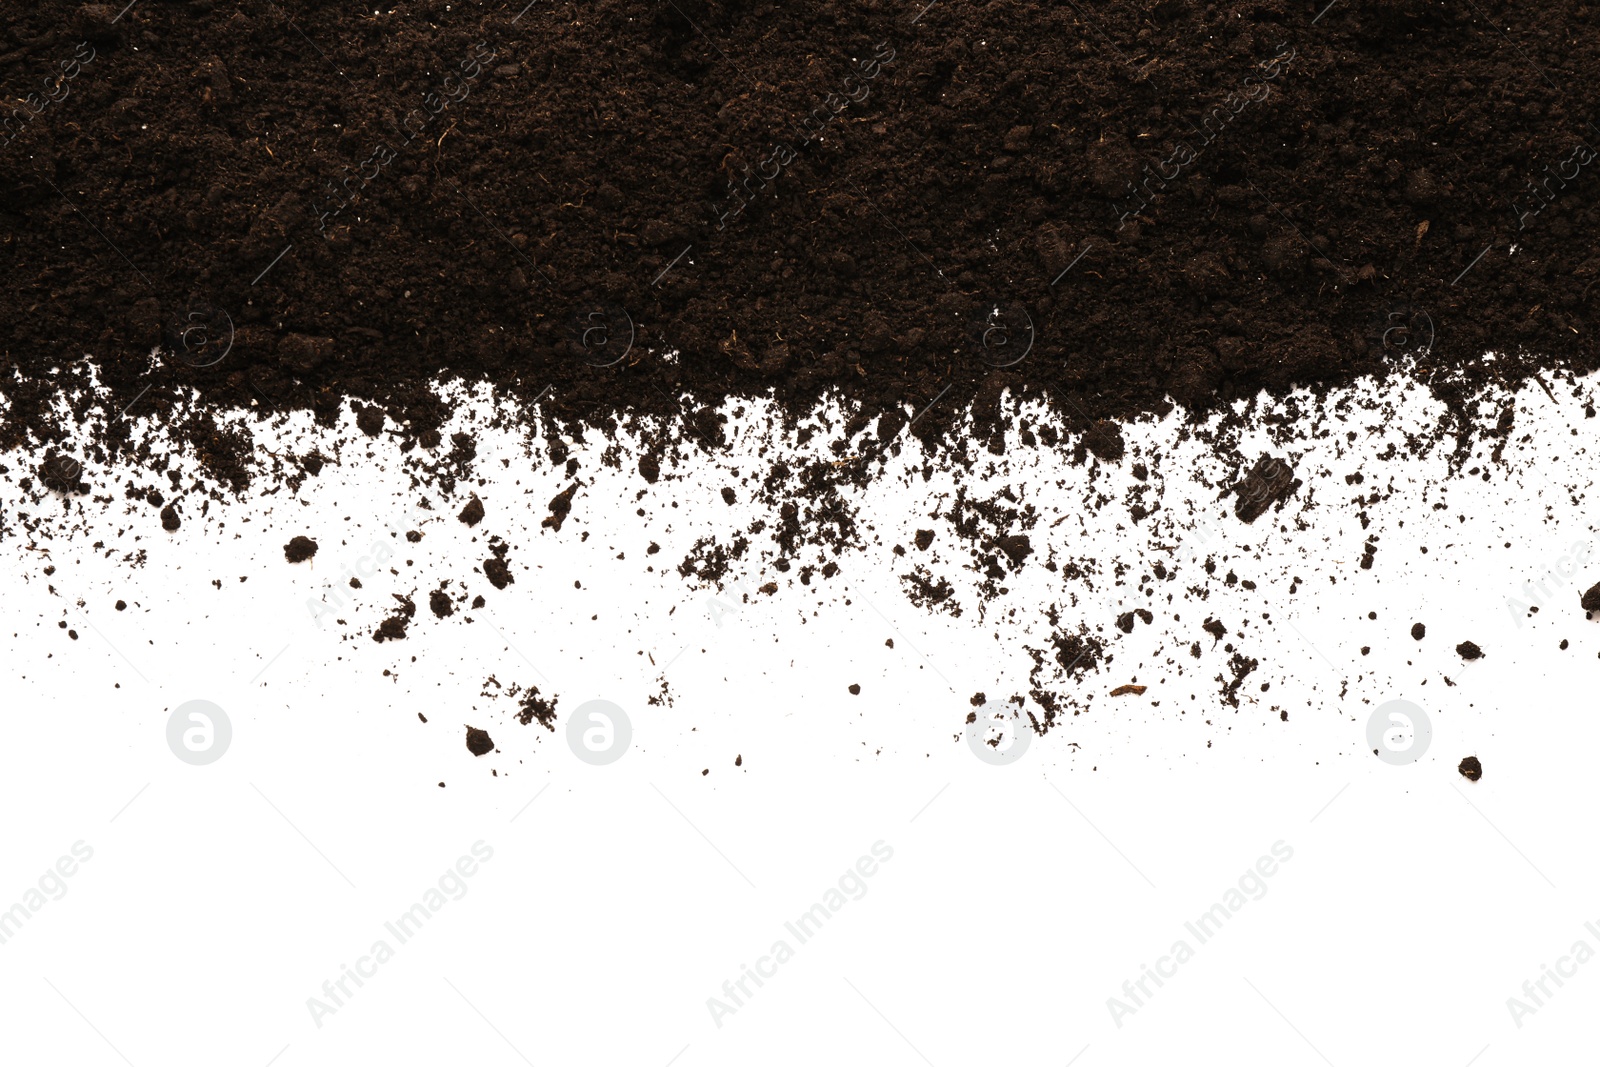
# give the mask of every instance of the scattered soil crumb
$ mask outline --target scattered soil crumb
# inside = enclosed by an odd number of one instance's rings
[[[493,750],[494,744],[489,734],[484,730],[470,726],[466,726],[466,747],[475,756],[481,756]]]
[[[290,563],[298,563],[312,558],[318,550],[318,543],[309,537],[303,535],[292,538],[284,547],[285,558]]]

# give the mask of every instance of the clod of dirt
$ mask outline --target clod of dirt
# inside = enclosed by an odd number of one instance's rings
[[[1456,650],[1463,660],[1476,660],[1482,657],[1484,653],[1478,645],[1470,641],[1465,641],[1460,643],[1456,646]]]
[[[1094,422],[1084,436],[1081,445],[1101,460],[1112,462],[1120,460],[1125,453],[1125,440],[1120,424],[1107,419],[1101,419]]]
[[[373,634],[374,641],[380,643],[386,640],[400,640],[406,638],[408,626],[416,611],[414,601],[409,597],[396,594],[391,594],[400,605],[391,616],[384,620]]]
[[[1223,623],[1218,620],[1208,617],[1202,625],[1202,629],[1212,635],[1215,641],[1219,641],[1226,635],[1227,631]]]
[[[1012,535],[997,539],[996,545],[1009,559],[1014,570],[1020,568],[1025,560],[1032,552],[1031,541],[1026,535]]]
[[[433,590],[429,596],[429,606],[436,617],[444,618],[454,614],[455,608],[448,594],[441,590]]]
[[[178,514],[173,505],[169,504],[162,509],[160,514],[163,528],[169,532],[176,531],[181,526],[181,521]]]
[[[526,725],[535,720],[552,733],[555,729],[557,698],[547,700],[541,697],[537,687],[530,687],[523,695],[520,701],[521,709],[517,716],[519,724]]]
[[[1600,611],[1600,582],[1583,593],[1581,600],[1581,607],[1589,612]]]
[[[496,541],[491,548],[493,555],[483,562],[483,570],[486,576],[495,588],[501,589],[515,581],[509,569],[506,559],[509,547],[506,543]]]
[[[115,609],[118,611],[124,611],[127,605],[125,601],[118,599],[115,604]]]
[[[550,501],[549,505],[551,514],[542,521],[541,526],[551,528],[554,532],[559,532],[562,525],[571,511],[573,498],[579,483],[575,482]]]
[[[724,487],[721,491],[721,496],[725,503],[730,506],[736,503],[737,498],[734,490],[730,487]]]
[[[475,756],[481,756],[493,750],[494,744],[489,734],[484,730],[473,727],[466,726],[466,747]]]
[[[458,516],[459,520],[469,526],[474,526],[484,518],[485,512],[484,506],[476,494],[473,494],[468,504],[464,506]]]
[[[298,563],[312,558],[318,550],[318,543],[307,536],[300,535],[293,538],[283,547],[286,560],[291,563]]]
[[[916,547],[920,550],[925,550],[930,546],[934,539],[935,533],[931,530],[917,530],[915,537],[915,541]]]
[[[355,404],[357,426],[366,436],[375,437],[382,432],[385,420],[384,412],[376,405]]]
[[[36,469],[37,474],[41,482],[47,489],[65,494],[87,495],[90,491],[90,486],[82,477],[82,465],[76,460],[50,448],[42,457]]]
[[[848,688],[850,693],[853,695],[859,695],[861,691],[861,686],[858,684],[851,684]]]
[[[742,766],[742,755],[736,755],[736,758],[734,764],[737,768]]]
[[[1274,504],[1289,497],[1301,483],[1293,477],[1293,470],[1285,460],[1263,453],[1251,471],[1230,490],[1236,493],[1235,514],[1243,523],[1252,523]]]
[[[1480,760],[1475,756],[1469,756],[1462,759],[1458,766],[1459,773],[1470,781],[1478,781],[1482,776],[1482,766]]]
[[[1414,640],[1421,641],[1425,637],[1426,631],[1425,624],[1418,622],[1413,624],[1410,631],[1411,635]]]

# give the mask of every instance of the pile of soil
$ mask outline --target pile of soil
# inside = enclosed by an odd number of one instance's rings
[[[127,8],[48,1],[18,6],[0,27],[0,80],[12,109],[0,132],[2,448],[60,440],[52,397],[105,412],[112,452],[129,431],[111,412],[167,415],[205,452],[249,452],[207,418],[177,418],[191,389],[208,410],[311,410],[328,421],[348,396],[365,400],[362,428],[437,448],[442,412],[429,379],[489,380],[565,419],[605,424],[618,412],[683,415],[701,440],[716,441],[715,422],[678,404],[772,391],[794,412],[837,390],[869,416],[946,396],[942,411],[1000,396],[1000,386],[1050,398],[1075,425],[1165,409],[1169,398],[1202,409],[1265,389],[1332,384],[1408,366],[1463,411],[1476,389],[1556,364],[1591,370],[1600,188],[1583,90],[1600,68],[1600,9],[1571,0],[1539,5],[1297,2],[1042,4],[617,0],[337,5],[151,0]],[[949,424],[929,417],[912,428],[932,442]],[[110,399],[88,398],[91,366]]]

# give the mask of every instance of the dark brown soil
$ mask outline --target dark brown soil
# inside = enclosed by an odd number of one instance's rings
[[[521,696],[520,709],[516,719],[524,726],[536,720],[549,731],[554,731],[557,714],[556,708],[557,698],[544,699],[537,687],[531,687]]]
[[[1456,646],[1456,650],[1463,660],[1477,660],[1483,656],[1483,652],[1481,648],[1473,642],[1469,641],[1465,641],[1460,643]]]
[[[470,726],[466,726],[466,747],[475,756],[481,756],[493,750],[494,744],[489,734],[484,730]]]
[[[1600,583],[1597,583],[1582,594],[1580,606],[1588,612],[1600,611]]]
[[[1302,484],[1293,477],[1293,469],[1285,460],[1263,454],[1252,469],[1232,490],[1236,494],[1235,515],[1244,522],[1252,523],[1272,505],[1289,497]]]
[[[309,537],[301,535],[293,538],[284,546],[284,553],[288,562],[293,563],[301,562],[314,557],[318,549],[318,543]]]
[[[1410,634],[1414,640],[1419,641],[1423,640],[1426,634],[1426,629],[1425,624],[1418,622],[1413,624],[1410,630]]]
[[[1482,778],[1482,766],[1480,760],[1475,756],[1469,756],[1462,759],[1458,767],[1459,773],[1468,780],[1476,782]]]
[[[373,640],[380,643],[387,640],[401,640],[406,638],[409,625],[417,612],[413,598],[392,594],[398,605],[394,612],[382,622],[373,634]]]
[[[721,439],[713,418],[678,401],[771,391],[794,412],[833,389],[892,424],[944,397],[912,430],[931,441],[974,399],[980,431],[1002,386],[1052,399],[1102,461],[1121,455],[1107,419],[1165,409],[1169,398],[1201,409],[1296,384],[1336,384],[1408,364],[1461,414],[1478,387],[1556,363],[1592,369],[1600,213],[1586,91],[1600,69],[1600,7],[1564,0],[1539,5],[1306,2],[1035,4],[626,0],[337,6],[149,1],[122,10],[48,0],[7,11],[0,76],[11,104],[0,146],[2,448],[56,443],[67,429],[49,405],[64,392],[80,421],[95,407],[163,418],[237,488],[250,442],[185,407],[191,389],[208,411],[308,409],[327,421],[353,396],[360,430],[439,447],[443,411],[430,379],[487,379],[565,419],[603,423],[617,409],[680,418],[708,445]],[[129,423],[107,415],[104,445],[122,450]],[[90,398],[91,367],[110,397]]]

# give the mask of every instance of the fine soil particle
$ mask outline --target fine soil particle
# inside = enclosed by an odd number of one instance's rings
[[[470,726],[466,726],[466,747],[475,756],[481,756],[493,750],[494,744],[489,734],[484,730]]]
[[[164,507],[160,513],[163,528],[170,532],[178,530],[182,521],[173,505],[169,504]]]
[[[312,558],[318,550],[318,543],[307,536],[300,535],[293,538],[283,547],[286,560],[291,563],[298,563]]]
[[[1426,632],[1426,628],[1423,623],[1418,622],[1413,624],[1410,630],[1410,634],[1414,640],[1419,641],[1424,639]]]
[[[1482,777],[1482,766],[1480,760],[1475,756],[1467,756],[1461,760],[1458,766],[1459,773],[1468,780],[1476,782]]]
[[[839,390],[877,416],[952,390],[943,411],[1002,387],[1043,397],[1087,433],[1082,445],[1106,462],[1121,455],[1106,420],[1182,405],[1207,410],[1302,384],[1320,388],[1420,362],[1427,384],[1463,418],[1474,389],[1560,364],[1586,372],[1600,359],[1584,328],[1599,200],[1572,184],[1592,156],[1569,89],[1600,67],[1600,7],[1572,0],[1480,10],[1415,0],[1331,7],[1314,28],[1281,5],[1105,3],[1089,18],[1059,4],[936,4],[910,22],[898,5],[595,1],[576,19],[560,5],[378,5],[379,10],[197,1],[65,19],[62,4],[12,5],[3,60],[14,91],[28,71],[75,70],[70,96],[19,117],[0,163],[6,252],[3,449],[48,428],[56,400],[162,418],[196,391],[220,411],[307,411],[330,423],[352,395],[361,432],[436,442],[448,411],[430,387],[440,377],[493,381],[574,422],[621,409],[689,422],[709,442],[721,431],[678,401],[769,393],[792,411]],[[1372,63],[1404,40],[1427,41],[1402,63]],[[208,431],[205,440],[248,458],[250,443]],[[104,431],[115,452],[132,447],[114,422]],[[937,411],[913,432],[936,434]]]
[[[1456,650],[1462,659],[1471,661],[1481,658],[1484,654],[1482,650],[1478,645],[1471,641],[1463,641],[1456,646]]]
[[[484,518],[485,513],[484,506],[476,494],[472,494],[470,501],[463,508],[458,516],[459,520],[469,526],[474,526]]]

